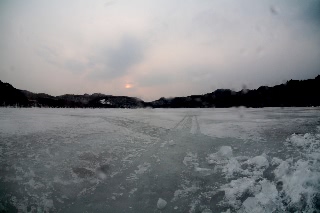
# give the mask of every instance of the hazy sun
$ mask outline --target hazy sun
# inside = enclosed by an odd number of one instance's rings
[[[132,85],[131,84],[127,84],[126,83],[125,88],[128,89],[132,88]]]

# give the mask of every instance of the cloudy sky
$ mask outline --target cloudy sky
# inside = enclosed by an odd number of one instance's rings
[[[291,79],[304,79],[313,78],[320,73],[320,0],[267,0],[263,1],[249,0],[135,0],[67,0],[30,0],[26,1],[10,0],[0,0],[0,80],[10,83],[17,88],[24,89],[34,92],[44,92],[52,95],[93,93],[98,92],[106,94],[135,96],[147,100],[153,100],[161,97],[180,96],[209,93],[219,88],[241,89],[244,85],[248,88],[255,88],[261,85],[273,86]]]

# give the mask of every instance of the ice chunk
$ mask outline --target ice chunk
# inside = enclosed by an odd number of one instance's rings
[[[196,166],[194,170],[203,176],[207,176],[212,174],[214,172],[210,169],[197,167]]]
[[[177,199],[186,197],[190,194],[194,194],[196,192],[200,189],[198,186],[193,185],[189,187],[188,187],[184,185],[182,185],[182,188],[184,189],[179,189],[174,192],[174,199],[173,197],[172,201],[176,201]]]
[[[139,168],[133,172],[135,173],[132,173],[125,179],[131,181],[140,179],[137,177],[145,173],[150,169],[151,165],[150,163],[146,163],[146,162],[142,164],[137,166]]]
[[[282,163],[283,162],[280,158],[274,157],[273,156],[271,163],[271,165],[278,165]]]
[[[187,166],[198,166],[199,164],[197,162],[198,160],[196,152],[195,154],[194,154],[190,152],[189,152],[188,151],[187,156],[184,157],[183,164]]]
[[[319,140],[312,134],[306,133],[308,134],[300,135],[294,134],[290,136],[287,140],[287,145],[292,145],[300,148],[301,158],[296,162],[291,158],[281,162],[278,166],[274,171],[275,176],[277,181],[281,184],[280,190],[282,195],[281,200],[286,203],[288,209],[293,209],[306,212],[312,212],[317,207],[315,207],[319,194],[320,183],[319,180],[320,175],[319,154]]]
[[[172,140],[170,140],[168,144],[170,145],[168,146],[173,146],[177,144]]]
[[[286,174],[288,173],[289,169],[289,165],[287,161],[282,161],[278,167],[274,170],[274,173],[277,178],[281,178],[282,177]]]
[[[231,181],[231,183],[227,185],[224,190],[225,192],[225,201],[231,206],[235,208],[241,208],[241,212],[274,212],[281,204],[275,205],[278,201],[278,192],[274,183],[264,179],[258,182],[253,178],[250,179],[246,178],[239,178],[241,179]],[[246,199],[241,205],[241,200],[246,198]],[[246,197],[250,195],[252,197]]]
[[[221,157],[225,157],[227,158],[232,157],[233,154],[232,149],[230,146],[222,146],[218,152],[218,153]]]
[[[225,195],[224,200],[231,206],[235,208],[239,208],[241,205],[240,198],[245,194],[249,194],[254,192],[258,190],[255,186],[255,180],[254,178],[250,178],[244,177],[236,180],[232,180],[230,183],[223,186],[219,189],[225,192]]]
[[[313,142],[314,138],[310,133],[307,133],[303,135],[297,134],[292,134],[291,137],[286,140],[287,142],[291,143],[296,146],[299,147],[305,147],[309,145]]]
[[[160,210],[164,209],[166,207],[167,203],[164,199],[160,198],[159,197],[157,204],[157,208]]]
[[[264,210],[260,205],[257,198],[253,197],[249,197],[243,202],[243,206],[244,208],[246,213],[250,213],[265,212]]]
[[[164,141],[160,146],[162,149],[167,143],[167,141]]]
[[[262,168],[266,168],[269,167],[269,163],[267,159],[263,156],[257,156],[253,158],[252,158],[247,161],[247,165],[248,164],[258,169]]]
[[[319,182],[317,182],[320,173],[317,174],[317,172],[314,173],[311,171],[307,161],[299,160],[295,165],[295,171],[291,174],[293,175],[286,175],[282,177],[284,190],[291,199],[292,204],[293,203],[297,203],[301,200],[303,195],[312,194],[319,186]]]
[[[234,173],[240,173],[242,171],[240,163],[234,158],[231,158],[225,166],[223,167],[222,171],[226,176],[226,178],[230,178],[233,177]]]
[[[211,213],[213,212],[209,209],[205,209],[200,213]]]
[[[233,155],[232,148],[229,146],[224,146],[220,147],[219,151],[215,153],[208,155],[207,160],[209,164],[219,163],[222,160],[228,159],[232,157]]]
[[[277,201],[278,196],[278,192],[275,185],[267,180],[262,180],[264,181],[260,181],[261,187],[261,191],[255,197],[259,202],[259,203],[263,208],[265,211],[266,212],[273,212],[276,210],[276,206],[275,204]]]
[[[138,165],[138,170],[135,170],[135,173],[138,174],[142,174],[146,172],[151,166],[151,164],[149,163],[143,163],[142,165]]]
[[[134,189],[130,190],[129,194],[131,194],[131,195],[135,193],[138,189],[136,188],[132,188]]]

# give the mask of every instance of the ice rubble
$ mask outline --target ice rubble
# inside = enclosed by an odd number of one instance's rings
[[[254,157],[250,159],[246,157],[242,156],[234,157],[232,149],[230,146],[222,146],[218,152],[208,155],[206,159],[209,165],[215,165],[214,171],[220,171],[224,174],[226,178],[233,178],[235,174],[241,175],[252,176],[261,175],[265,169],[269,167],[268,161],[264,155]]]
[[[269,163],[267,155],[257,156],[242,162],[239,162],[236,157],[232,157],[232,151],[231,147],[223,147],[216,153],[209,155],[207,159],[209,164],[214,163],[220,167],[225,175],[225,179],[232,178],[230,182],[220,187],[220,190],[225,192],[224,200],[219,204],[229,207],[234,211],[251,213],[252,212],[273,212],[284,211],[297,212],[295,211],[312,212],[319,211],[320,190],[320,139],[319,134],[312,134],[308,133],[304,135],[296,134],[291,135],[286,141],[286,147],[292,146],[301,150],[301,158],[296,160],[290,158],[283,160],[279,158],[275,157]],[[264,172],[271,164],[273,170],[274,180],[264,176]]]

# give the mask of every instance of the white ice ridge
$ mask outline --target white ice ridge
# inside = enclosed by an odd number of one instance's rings
[[[221,150],[230,150],[224,153],[232,153],[231,147],[227,148],[222,148],[216,153],[209,155],[207,159],[209,163],[213,163],[219,166],[226,178],[232,178],[231,182],[220,187],[220,191],[224,191],[225,195],[224,199],[220,204],[224,205],[237,212],[249,213],[254,212],[318,212],[319,208],[320,194],[320,135],[308,133],[303,135],[297,134],[291,135],[286,141],[286,146],[298,149],[301,153],[301,158],[294,160],[291,158],[284,160],[274,157],[269,163],[267,154],[256,156],[245,161],[240,162],[236,159],[243,159],[243,157],[233,158],[231,154],[221,155]],[[263,171],[270,167],[274,175],[274,179],[266,178]]]

